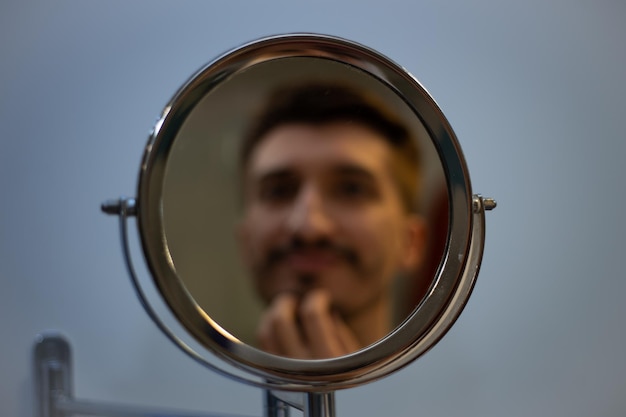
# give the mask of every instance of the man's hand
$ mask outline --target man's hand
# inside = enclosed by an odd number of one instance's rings
[[[270,353],[282,356],[301,359],[325,359],[345,355],[358,350],[360,346],[352,332],[339,316],[331,311],[329,294],[321,289],[316,289],[308,292],[300,301],[296,295],[287,293],[281,294],[276,297],[261,318],[258,333],[260,348]]]

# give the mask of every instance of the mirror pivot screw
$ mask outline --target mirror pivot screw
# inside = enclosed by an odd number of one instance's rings
[[[485,210],[493,210],[497,205],[497,201],[492,198],[484,198],[483,201],[483,205]]]
[[[105,213],[111,215],[119,215],[124,214],[132,216],[136,214],[136,204],[135,199],[131,198],[123,198],[118,199],[113,199],[105,201],[101,205],[101,210]]]

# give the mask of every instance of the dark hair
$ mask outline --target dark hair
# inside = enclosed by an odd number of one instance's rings
[[[253,122],[243,140],[240,155],[241,168],[244,172],[255,148],[265,135],[278,126],[291,123],[322,124],[344,121],[361,124],[382,135],[391,147],[393,158],[391,169],[403,203],[409,212],[415,211],[417,203],[419,168],[419,152],[415,141],[404,126],[375,101],[342,84],[326,83],[310,83],[280,88],[272,93],[262,110]]]

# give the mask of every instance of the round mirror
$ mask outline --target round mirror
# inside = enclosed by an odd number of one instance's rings
[[[189,80],[166,107],[151,136],[142,165],[137,200],[138,225],[146,259],[160,293],[179,321],[201,344],[222,359],[272,383],[289,384],[308,390],[350,387],[392,372],[425,352],[449,329],[469,297],[482,253],[482,236],[473,236],[482,226],[482,199],[472,196],[468,174],[459,146],[443,114],[422,86],[398,65],[370,49],[342,39],[318,35],[286,35],[256,41],[228,53],[206,66]]]

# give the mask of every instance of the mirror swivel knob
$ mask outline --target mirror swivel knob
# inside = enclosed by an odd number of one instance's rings
[[[497,202],[492,198],[487,197],[483,197],[480,194],[474,195],[473,202],[473,209],[475,213],[481,210],[492,210],[497,207]]]
[[[107,200],[101,204],[101,208],[102,212],[112,215],[120,215],[124,214],[128,216],[134,216],[136,213],[136,202],[134,198],[130,198],[120,197],[122,198]]]

